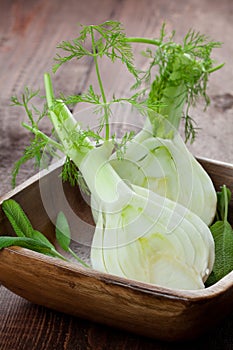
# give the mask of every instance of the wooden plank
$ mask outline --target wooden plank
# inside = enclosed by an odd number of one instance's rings
[[[215,53],[216,59],[220,62],[226,62],[225,68],[211,77],[210,94],[213,102],[204,117],[200,108],[194,113],[201,130],[197,142],[192,148],[195,154],[232,162],[232,112],[233,79],[232,62],[233,51],[232,40],[232,18],[233,4],[232,0],[192,0],[188,1],[184,0],[175,1],[163,0],[152,1],[124,0],[120,1],[106,0],[97,1],[93,0],[48,1],[42,0],[2,0],[0,12],[0,158],[0,195],[6,193],[10,188],[10,172],[14,162],[19,158],[23,148],[27,143],[27,136],[19,124],[25,117],[20,111],[9,107],[10,98],[13,94],[22,92],[25,85],[35,88],[42,87],[42,76],[45,71],[50,70],[57,43],[64,39],[75,37],[77,32],[77,22],[87,24],[100,22],[109,18],[117,19],[123,22],[129,35],[157,36],[161,23],[165,20],[168,25],[168,30],[176,29],[178,38],[182,37],[190,26],[224,42],[223,48]],[[72,318],[27,303],[0,286],[0,348],[4,350],[40,349],[44,348],[69,349],[79,348],[135,349],[176,349],[174,344],[169,345],[134,336]],[[83,91],[93,79],[92,62],[86,61],[77,67],[75,61],[55,77],[56,85],[66,93]],[[197,343],[189,344],[189,348],[224,348],[229,349],[232,345],[232,330],[233,318],[229,317],[218,329]],[[109,74],[109,68],[105,67],[104,77],[107,82],[109,91],[113,90],[121,94],[128,85],[128,79],[116,69]],[[19,184],[34,172],[32,164],[28,164],[19,175]],[[176,346],[180,349],[187,348],[187,344]],[[138,58],[140,64],[144,63]]]
[[[1,54],[1,63],[0,67],[2,96],[0,110],[1,125],[0,132],[0,159],[3,169],[1,177],[2,193],[10,188],[10,171],[15,161],[19,158],[23,148],[28,142],[28,134],[20,126],[20,122],[25,120],[25,115],[19,109],[9,107],[10,97],[14,94],[21,94],[25,85],[38,89],[43,86],[43,73],[51,68],[57,45],[60,41],[76,37],[78,32],[77,21],[85,24],[98,23],[110,18],[122,21],[128,35],[135,35],[153,37],[158,37],[162,22],[166,20],[168,32],[175,28],[177,32],[177,40],[181,39],[190,27],[194,28],[218,40],[224,41],[223,49],[215,51],[216,59],[220,62],[226,62],[226,66],[221,71],[214,74],[210,81],[210,94],[213,102],[207,113],[203,113],[200,107],[196,109],[195,115],[198,125],[201,129],[196,143],[190,149],[197,155],[232,162],[233,144],[230,140],[233,127],[231,122],[232,116],[232,78],[231,59],[232,55],[231,34],[231,16],[232,2],[228,0],[221,1],[221,5],[215,6],[211,0],[202,1],[197,7],[195,0],[188,3],[184,0],[180,0],[177,4],[167,1],[159,2],[144,1],[143,4],[138,1],[129,0],[121,2],[115,1],[89,1],[88,12],[85,4],[81,2],[46,1],[28,0],[23,2],[17,1],[9,2],[3,0],[1,30],[0,46]],[[74,61],[54,75],[54,84],[58,94],[61,90],[66,94],[78,93],[86,89],[89,84],[95,82],[95,74],[90,59],[78,62]],[[114,92],[120,97],[127,90],[130,84],[129,76],[120,65],[115,65],[104,63],[101,68],[104,82],[109,96]],[[19,183],[34,172],[31,163],[20,172]],[[139,45],[135,45],[136,58],[139,66],[143,67],[145,63],[138,53],[141,49]],[[44,123],[45,130],[49,130],[48,124]],[[215,19],[215,26],[211,25]],[[223,122],[226,127],[222,128]]]

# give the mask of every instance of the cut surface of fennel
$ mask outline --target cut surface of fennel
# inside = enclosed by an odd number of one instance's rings
[[[181,205],[144,188],[134,185],[130,186],[124,182],[114,170],[108,160],[111,154],[112,148],[110,141],[90,151],[80,164],[80,169],[94,198],[92,202],[96,204],[95,210],[97,217],[96,227],[91,248],[91,262],[94,269],[127,278],[175,289],[199,289],[204,288],[204,283],[212,269],[214,260],[214,242],[208,226],[196,215]]]
[[[120,176],[122,178],[136,185],[147,188],[156,193],[179,203],[191,210],[196,214],[209,226],[212,222],[216,212],[217,196],[212,181],[209,176],[200,164],[194,157],[188,149],[178,132],[175,132],[173,138],[165,138],[152,136],[152,127],[147,123],[145,128],[137,134],[133,140],[127,144],[126,152],[123,159],[119,160],[115,153],[111,157],[111,163],[113,167]]]

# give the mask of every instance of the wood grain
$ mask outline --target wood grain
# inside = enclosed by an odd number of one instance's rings
[[[1,300],[4,299],[4,306],[0,301],[0,333],[1,335],[0,340],[1,350],[25,350],[29,349],[33,350],[37,350],[41,349],[46,350],[77,350],[91,349],[108,350],[142,350],[146,349],[151,350],[180,350],[213,349],[231,349],[233,339],[231,325],[233,321],[233,316],[226,320],[217,329],[196,341],[188,342],[184,342],[176,344],[163,342],[152,339],[142,337],[129,333],[123,332],[113,328],[103,326],[98,324],[50,310],[41,306],[33,305],[2,287],[1,294]]]
[[[10,97],[15,94],[21,94],[25,85],[35,88],[42,88],[42,76],[44,72],[51,69],[52,59],[55,53],[55,47],[61,40],[74,38],[77,34],[77,23],[97,23],[112,18],[123,22],[129,35],[140,35],[157,36],[162,22],[166,20],[168,30],[176,29],[178,38],[182,37],[190,27],[200,30],[213,38],[224,42],[222,49],[216,51],[215,56],[218,62],[226,62],[225,68],[211,77],[209,90],[212,104],[204,115],[200,106],[195,112],[195,118],[201,128],[197,141],[191,148],[195,154],[233,163],[232,121],[233,81],[232,58],[233,54],[232,37],[232,20],[233,4],[231,0],[192,0],[188,1],[150,0],[141,1],[137,0],[88,0],[84,2],[77,0],[49,0],[2,0],[0,14],[0,125],[0,196],[11,190],[10,175],[13,164],[19,157],[28,140],[28,136],[19,125],[26,117],[17,108],[9,107]],[[169,349],[182,348],[187,349],[187,345],[170,345],[146,339],[98,325],[32,305],[0,286],[0,350],[43,349]],[[58,92],[76,93],[85,90],[94,77],[93,66],[91,60],[85,60],[77,65],[75,61],[53,78]],[[231,349],[233,343],[232,330],[233,320],[231,315],[219,328],[199,341],[188,344],[188,348]],[[113,90],[117,94],[122,94],[129,83],[127,76],[120,69],[103,65],[102,73],[110,95]],[[18,184],[30,177],[35,171],[31,163],[22,169],[18,179]],[[141,65],[145,64],[140,55],[136,58]],[[49,129],[45,124],[45,131]],[[141,49],[135,46],[135,50]]]
[[[15,295],[2,287],[1,296],[1,301],[4,297],[4,306],[0,301],[0,340],[1,350],[25,350],[29,349],[33,350],[37,350],[41,349],[46,350],[77,350],[91,349],[122,350],[141,350],[145,349],[152,350],[156,349],[163,350],[180,350],[213,349],[217,349],[217,344],[219,344],[221,349],[231,349],[232,341],[232,335],[229,321],[233,322],[233,317],[221,323],[221,326],[198,340],[190,342],[168,343],[152,339],[142,337],[98,324],[50,310],[40,306],[34,305]]]
[[[24,148],[27,144],[29,136],[19,124],[26,118],[23,112],[17,108],[9,107],[11,95],[21,95],[25,86],[35,89],[43,89],[43,72],[52,70],[53,58],[57,52],[56,45],[63,40],[75,38],[78,33],[78,22],[84,24],[99,23],[107,19],[116,19],[122,21],[128,35],[157,37],[162,23],[166,20],[168,32],[176,28],[177,40],[181,40],[189,29],[193,28],[217,40],[224,42],[222,49],[214,51],[214,56],[218,62],[225,62],[225,68],[211,76],[209,92],[212,102],[207,112],[203,113],[202,106],[197,106],[194,117],[200,129],[197,141],[190,147],[194,154],[233,163],[233,144],[230,139],[233,129],[232,119],[233,81],[232,61],[233,49],[231,44],[232,32],[231,16],[233,4],[231,0],[224,0],[219,3],[217,0],[192,1],[181,0],[174,2],[167,0],[156,1],[146,0],[142,2],[138,0],[104,0],[100,2],[95,0],[88,0],[88,6],[85,2],[72,0],[66,1],[24,0],[17,0],[11,1],[1,0],[0,58],[1,93],[0,114],[1,125],[0,132],[0,162],[1,166],[0,179],[1,183],[0,194],[10,189],[11,172],[14,162],[18,160]],[[72,94],[85,91],[91,82],[94,86],[96,79],[92,60],[85,59],[78,63],[74,60],[53,77],[57,95],[61,92]],[[101,72],[108,96],[125,94],[125,90],[130,86],[130,79],[121,65],[113,65],[105,61],[101,65]],[[18,178],[18,184],[35,172],[31,162],[23,168]],[[145,63],[140,53],[143,48],[135,44],[135,55],[139,66],[143,67]],[[44,124],[45,131],[50,131],[49,126]]]

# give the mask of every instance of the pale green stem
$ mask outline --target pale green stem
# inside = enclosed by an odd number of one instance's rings
[[[46,141],[51,145],[53,146],[57,149],[61,151],[65,151],[64,150],[63,146],[54,140],[49,137],[39,130],[35,128],[30,126],[27,124],[23,122],[22,125],[22,126],[36,135],[41,137],[42,138]]]
[[[81,145],[74,141],[75,138],[74,133],[77,132],[77,138],[78,136],[77,123],[70,111],[62,101],[55,101],[54,97],[52,84],[50,74],[45,74],[44,78],[46,94],[47,102],[49,107],[49,111],[51,120],[59,138],[63,145],[63,152],[73,160],[78,167],[83,159],[92,147],[86,138]],[[80,135],[82,132],[80,129]]]
[[[161,100],[161,104],[165,106],[160,107],[158,113],[166,117],[166,118],[173,127],[177,130],[178,130],[180,122],[182,115],[182,113],[187,96],[187,90],[184,84],[180,84],[179,86],[175,87],[169,87],[165,88],[162,99]]]
[[[100,74],[97,56],[95,45],[94,35],[93,28],[91,30],[92,45],[93,55],[95,66],[97,77],[101,93],[104,104],[105,122],[105,136],[106,140],[109,140],[110,135],[109,118],[108,114],[108,110],[106,106],[107,105],[107,101],[104,90],[102,80]]]
[[[109,211],[112,208],[116,209],[116,207],[122,208],[126,200],[132,195],[132,191],[129,187],[119,176],[112,167],[108,161],[112,152],[112,145],[110,142],[106,142],[106,143],[99,147],[90,151],[80,164],[80,169],[85,180],[92,194],[98,203],[101,202]]]
[[[161,44],[162,43],[158,40],[149,39],[145,38],[135,37],[129,37],[125,38],[126,43],[127,42],[134,43],[141,43],[154,45],[156,46],[160,46]]]
[[[90,266],[83,261],[83,260],[79,258],[77,254],[70,248],[68,248],[69,253],[80,263],[85,267],[90,268]]]
[[[227,189],[225,185],[223,185],[224,193],[224,204],[225,208],[224,217],[224,222],[226,223],[228,220],[228,200]]]
[[[183,83],[178,87],[170,87],[166,88],[163,94],[163,98],[161,100],[162,107],[158,108],[157,112],[162,115],[177,129],[178,129],[182,115],[183,108],[186,100],[187,91]],[[162,47],[161,41],[152,39],[133,37],[129,37],[124,40],[131,43],[140,43],[153,45]],[[170,128],[167,123],[166,130],[168,126],[167,132]],[[153,122],[152,118],[150,122]]]
[[[54,105],[53,98],[52,83],[49,75],[46,75],[45,80],[45,85],[47,100],[50,106],[50,116],[55,129],[64,147],[64,151],[73,161],[80,170],[86,183],[92,194],[97,200],[99,202],[114,209],[123,207],[122,203],[126,204],[128,199],[133,194],[131,190],[113,169],[108,160],[112,152],[113,145],[110,141],[106,141],[102,146],[95,148],[89,145],[88,141],[83,145],[76,144],[71,135],[76,128],[76,121],[74,121],[72,115],[64,104],[65,103],[58,103]]]
[[[62,255],[54,249],[53,251],[52,249],[52,251],[54,255],[55,256],[63,260],[68,262],[70,260],[67,259]]]

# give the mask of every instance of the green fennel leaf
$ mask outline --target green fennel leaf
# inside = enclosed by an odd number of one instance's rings
[[[30,160],[33,159],[35,160],[35,165],[34,163],[35,168],[39,168],[40,166],[40,162],[44,153],[43,151],[45,148],[48,149],[47,144],[48,146],[48,142],[46,140],[42,139],[39,137],[35,137],[31,142],[31,144],[25,148],[22,156],[14,165],[12,172],[12,187],[14,188],[16,185],[16,179],[20,169],[22,165],[26,163]]]
[[[79,60],[84,57],[90,57],[93,59],[99,88],[100,95],[94,92],[92,85],[89,88],[88,92],[77,96],[72,96],[66,100],[72,103],[77,102],[85,102],[93,104],[102,105],[104,112],[102,119],[101,118],[99,132],[105,127],[105,137],[108,141],[110,137],[110,128],[109,121],[110,115],[106,95],[104,88],[99,65],[99,59],[105,57],[109,59],[113,62],[117,60],[121,61],[126,67],[129,73],[133,75],[136,80],[136,85],[140,81],[138,72],[134,65],[134,60],[132,48],[128,41],[127,42],[124,29],[119,21],[107,21],[98,25],[82,26],[79,37],[71,41],[64,41],[57,47],[67,54],[63,57],[58,54],[55,58],[56,63],[53,69],[54,73],[63,64],[73,59],[74,58]]]
[[[97,105],[102,103],[101,100],[101,96],[95,93],[92,85],[90,85],[88,90],[85,94],[85,92],[79,95],[71,95],[66,98],[64,95],[61,95],[62,100],[67,104],[70,105],[70,104],[73,105],[82,102],[84,103],[97,104]]]
[[[42,96],[39,96],[39,90],[33,91],[26,87],[20,99],[16,96],[12,96],[11,100],[12,102],[11,106],[16,106],[23,107],[24,111],[25,111],[29,121],[29,125],[25,123],[22,123],[22,126],[33,133],[35,136],[30,142],[30,144],[25,148],[22,156],[14,165],[12,172],[12,187],[14,188],[16,184],[16,178],[22,165],[29,161],[34,158],[35,168],[39,168],[41,164],[41,160],[45,161],[47,155],[52,156],[56,155],[56,149],[59,149],[59,146],[56,142],[39,130],[39,124],[43,118],[48,114],[48,108],[46,103],[43,104],[42,110],[40,110],[32,103],[32,99],[37,98],[42,98]]]
[[[192,119],[189,115],[189,111],[190,107],[195,105],[200,98],[204,99],[205,105],[208,106],[210,102],[207,92],[207,84],[210,73],[219,69],[224,65],[214,66],[214,61],[211,57],[212,50],[221,46],[220,42],[211,41],[208,37],[197,32],[190,30],[184,38],[181,44],[174,41],[175,30],[168,38],[165,32],[165,24],[162,25],[159,40],[151,40],[144,38],[128,38],[128,42],[139,42],[152,44],[156,49],[154,54],[151,49],[147,49],[144,55],[151,60],[148,70],[144,74],[141,80],[148,84],[150,89],[148,102],[151,107],[155,101],[159,104],[154,110],[166,117],[173,126],[178,129],[182,116],[185,120],[185,131],[186,143],[189,139],[194,140],[197,129],[193,123]],[[154,78],[152,78],[154,67],[158,68]]]
[[[16,96],[12,96],[11,98],[11,102],[12,102],[11,106],[17,105],[18,106],[24,107],[25,110],[30,121],[32,126],[36,123],[33,116],[33,110],[36,111],[36,115],[39,112],[37,108],[34,108],[36,107],[32,105],[32,110],[29,106],[29,103],[34,97],[39,96],[39,90],[34,91],[27,87],[25,87],[24,92],[22,95],[21,99],[20,99]],[[42,113],[39,113],[39,119],[42,119],[45,114],[46,114],[45,109],[44,109]]]
[[[132,141],[135,134],[135,132],[134,131],[130,131],[125,133],[119,143],[114,134],[112,137],[112,139],[114,142],[115,147],[116,151],[117,158],[118,160],[122,160],[124,159],[124,155],[126,151],[127,145],[128,143]]]
[[[71,184],[70,185],[74,187],[74,186],[78,185],[81,190],[86,194],[90,195],[90,191],[81,173],[77,167],[71,159],[67,156],[64,163],[62,168],[61,177],[64,182],[67,181]]]
[[[62,57],[58,53],[55,58],[56,63],[53,68],[54,73],[63,64],[75,58],[78,59],[89,56],[94,58],[98,56],[101,58],[104,56],[108,58],[113,62],[119,59],[124,64],[125,64],[129,72],[137,79],[138,77],[138,72],[134,66],[133,54],[131,46],[125,39],[126,37],[124,29],[119,21],[107,21],[98,25],[81,25],[82,31],[81,29],[79,37],[71,41],[64,41],[58,45],[58,48],[66,52],[67,56]],[[88,43],[87,39],[92,39],[95,32],[95,37],[91,47]]]

